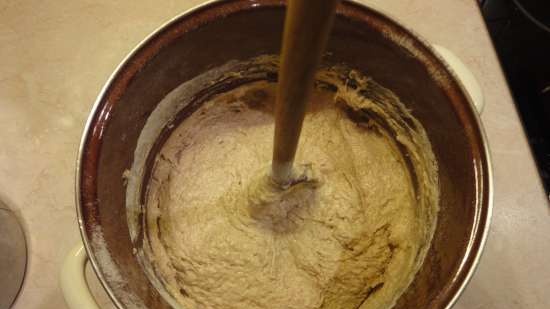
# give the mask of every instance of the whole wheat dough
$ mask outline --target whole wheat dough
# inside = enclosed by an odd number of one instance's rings
[[[424,130],[396,100],[386,107],[359,97],[356,92],[339,83],[336,93],[316,88],[305,120],[296,160],[296,183],[285,189],[271,183],[268,173],[272,153],[274,85],[266,82],[256,82],[218,96],[207,102],[173,131],[159,153],[153,170],[146,201],[147,243],[145,250],[158,276],[172,297],[185,309],[311,309],[315,308],[346,309],[390,308],[408,286],[421,265],[433,233],[437,208],[437,168]],[[362,109],[372,118],[360,121],[353,115]],[[401,119],[380,124],[376,118]]]

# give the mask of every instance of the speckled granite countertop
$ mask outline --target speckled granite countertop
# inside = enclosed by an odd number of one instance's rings
[[[74,206],[74,163],[83,126],[96,95],[114,68],[137,43],[165,21],[202,1],[130,1],[126,0],[112,1],[79,0],[71,1],[36,1],[22,0],[0,2],[0,153],[0,198],[18,213],[25,226],[29,243],[30,257],[27,277],[22,292],[15,305],[16,309],[35,309],[66,308],[58,283],[58,272],[65,254],[79,239]],[[488,136],[492,154],[495,180],[494,211],[493,222],[486,250],[477,272],[455,309],[523,309],[550,308],[550,268],[547,263],[550,252],[550,211],[517,114],[475,0],[375,0],[365,1],[392,15],[430,41],[451,49],[468,64],[483,87],[486,103],[482,118]],[[103,308],[113,308],[93,274],[88,270],[92,288]]]

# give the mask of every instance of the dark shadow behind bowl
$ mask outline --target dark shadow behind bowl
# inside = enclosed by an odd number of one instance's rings
[[[132,308],[136,301],[148,308],[170,308],[150,283],[133,253],[127,224],[125,204],[125,189],[122,173],[131,167],[138,137],[149,115],[160,101],[173,89],[203,72],[232,60],[246,60],[259,55],[279,53],[285,7],[280,0],[229,0],[204,5],[171,21],[146,40],[124,61],[111,78],[98,98],[84,132],[77,167],[77,208],[83,241],[95,270],[108,293],[119,308]],[[491,208],[491,174],[487,147],[478,118],[468,97],[454,76],[428,46],[415,35],[387,17],[371,9],[349,2],[340,4],[328,48],[330,62],[343,63],[364,73],[399,96],[426,129],[438,161],[441,196],[438,223],[433,241],[425,262],[410,287],[399,300],[395,308],[448,308],[454,303],[475,269],[487,234]],[[105,239],[100,248],[92,238]],[[113,276],[113,266],[118,274]]]

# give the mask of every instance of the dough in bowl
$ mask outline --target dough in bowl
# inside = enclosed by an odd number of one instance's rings
[[[158,152],[152,168],[145,198],[145,229],[144,255],[155,275],[173,299],[185,309],[358,309],[390,309],[410,284],[423,261],[435,228],[438,206],[437,165],[425,132],[421,125],[392,93],[357,72],[325,68],[320,74],[304,123],[296,160],[294,183],[283,188],[272,183],[269,177],[274,126],[275,83],[267,81],[250,82],[210,98],[174,128]]]

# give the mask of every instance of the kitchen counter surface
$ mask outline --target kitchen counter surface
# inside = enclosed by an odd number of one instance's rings
[[[30,254],[27,277],[22,292],[15,305],[16,309],[50,309],[66,308],[58,283],[58,273],[64,256],[79,240],[74,204],[74,165],[81,133],[91,107],[102,86],[116,66],[137,43],[165,21],[202,1],[106,1],[86,0],[64,1],[23,1],[1,1],[0,6],[0,129],[0,198],[20,216],[26,230]],[[550,252],[550,210],[518,117],[476,2],[472,0],[375,0],[366,2],[390,14],[431,42],[440,44],[455,52],[472,70],[483,88],[486,104],[482,119],[488,136],[492,154],[495,182],[493,222],[485,253],[476,274],[455,309],[527,309],[550,308],[550,268],[547,263]],[[103,308],[113,308],[92,272],[88,270],[89,281],[95,294]]]

